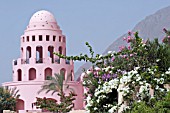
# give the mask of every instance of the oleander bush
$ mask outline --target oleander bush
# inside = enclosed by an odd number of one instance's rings
[[[91,46],[87,42],[86,45],[88,46],[91,56],[89,56],[86,54],[81,54],[77,56],[66,56],[56,53],[60,58],[64,58],[68,60],[75,60],[79,61],[83,60],[87,62],[91,62],[92,66],[90,69],[86,70],[82,74],[83,80],[83,84],[87,91],[86,96],[86,105],[85,109],[90,113],[109,113],[118,112],[123,106],[123,112],[131,113],[135,113],[139,112],[143,113],[153,111],[151,112],[157,111],[162,112],[170,110],[170,107],[167,105],[170,105],[169,97],[168,89],[164,86],[170,83],[170,31],[163,29],[166,34],[162,41],[162,43],[157,39],[151,41],[149,40],[143,40],[138,34],[138,32],[133,33],[128,31],[128,36],[123,39],[128,42],[128,46],[121,46],[118,52],[113,51],[109,51],[107,55],[102,55],[98,54],[94,55],[94,52]],[[118,96],[122,96],[123,101],[118,101]],[[156,110],[159,108],[160,106],[160,110]]]

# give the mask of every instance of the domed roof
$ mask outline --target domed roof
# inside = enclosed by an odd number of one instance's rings
[[[45,22],[52,23],[50,22],[54,23],[55,22],[56,24],[55,16],[54,18],[53,14],[47,11],[43,10],[36,12],[31,18],[29,23],[40,23]]]

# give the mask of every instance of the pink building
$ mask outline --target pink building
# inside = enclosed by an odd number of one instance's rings
[[[42,10],[44,11],[39,11],[34,14],[31,18],[29,24],[20,39],[21,44],[20,51],[20,58],[17,58],[19,59],[13,61],[13,81],[11,82],[4,83],[3,86],[8,86],[11,88],[16,87],[19,91],[20,97],[17,102],[17,110],[19,110],[19,112],[25,112],[25,110],[37,110],[35,106],[34,107],[32,103],[36,102],[36,97],[43,97],[55,99],[59,101],[59,96],[58,98],[57,94],[51,95],[51,93],[45,94],[45,92],[38,94],[37,93],[41,88],[48,75],[53,75],[56,73],[60,73],[61,71],[65,73],[65,80],[68,77],[69,81],[68,83],[70,87],[74,89],[75,93],[77,94],[75,102],[74,101],[75,105],[74,109],[82,109],[83,107],[83,88],[81,83],[74,81],[74,65],[73,61],[69,61],[64,59],[59,59],[55,54],[54,56],[53,52],[58,52],[61,54],[66,55],[66,38],[62,33],[54,17],[50,12],[46,11]],[[67,76],[67,75],[71,74],[71,76]],[[66,95],[68,92],[70,91],[66,91]]]

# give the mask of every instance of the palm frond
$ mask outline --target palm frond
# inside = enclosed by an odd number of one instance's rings
[[[42,91],[46,91],[46,93],[50,93],[48,92],[53,91],[52,94],[56,93],[54,92],[59,92],[63,90],[63,86],[64,76],[60,74],[55,74],[54,76],[50,76],[49,75],[48,80],[45,81],[41,88],[38,92],[38,94],[42,92]]]

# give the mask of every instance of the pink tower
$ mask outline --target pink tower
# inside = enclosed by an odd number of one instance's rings
[[[53,52],[57,52],[61,54],[66,55],[66,38],[62,33],[54,17],[50,12],[42,10],[35,13],[31,18],[29,24],[20,39],[21,43],[20,52],[20,58],[17,58],[19,59],[13,61],[13,81],[11,82],[4,83],[3,86],[8,86],[11,88],[16,87],[19,91],[20,97],[17,101],[17,110],[20,112],[25,112],[25,110],[37,110],[36,108],[32,103],[36,102],[36,97],[40,97],[43,98],[43,97],[55,99],[55,100],[59,101],[59,96],[58,98],[57,94],[51,95],[51,93],[46,94],[45,92],[38,94],[37,93],[40,89],[47,77],[47,76],[52,75],[52,77],[55,73],[59,73],[64,72],[64,74],[65,80],[69,79],[68,85],[74,90],[77,95],[74,104],[75,104],[74,109],[82,109],[83,107],[83,88],[81,84],[81,83],[74,81],[74,66],[73,61],[70,61],[63,59],[58,58],[57,56],[53,54]],[[68,94],[69,90],[64,93]],[[67,75],[71,75],[72,76],[67,76]]]

